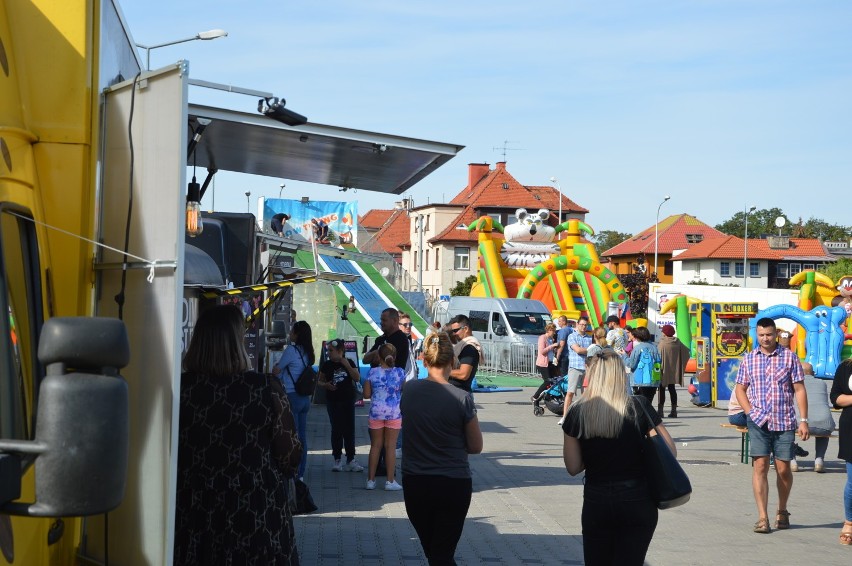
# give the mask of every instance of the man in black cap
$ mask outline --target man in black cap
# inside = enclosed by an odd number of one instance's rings
[[[627,343],[627,339],[624,331],[620,325],[620,319],[615,315],[610,315],[606,320],[606,325],[608,329],[606,338],[607,344],[611,346],[618,354],[623,354]]]

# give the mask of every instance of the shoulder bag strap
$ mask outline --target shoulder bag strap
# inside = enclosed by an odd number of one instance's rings
[[[307,362],[306,362],[298,345],[293,345],[292,347],[297,349],[298,352],[300,357],[305,365],[307,365]],[[288,375],[290,378],[291,383],[293,384],[295,390],[295,382],[291,373],[288,367],[283,368],[287,371]]]
[[[635,402],[641,407],[642,411],[647,418],[649,423],[651,423],[652,427],[656,434],[659,434],[657,427],[654,423],[652,418],[645,407],[645,405],[640,401],[636,400]],[[643,436],[648,436],[647,430],[641,430]]]

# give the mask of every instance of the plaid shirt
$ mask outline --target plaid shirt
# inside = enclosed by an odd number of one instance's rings
[[[575,352],[571,346],[575,344],[582,348],[588,348],[592,343],[592,337],[575,331],[567,337],[565,347],[568,357],[568,367],[576,370],[585,371],[586,367],[586,355],[582,355]]]
[[[768,429],[772,431],[796,430],[796,419],[793,405],[794,401],[793,383],[803,382],[804,376],[801,364],[794,353],[785,347],[777,347],[772,354],[766,355],[757,348],[745,356],[737,372],[736,383],[744,385],[751,408],[748,416],[758,427],[768,423]]]

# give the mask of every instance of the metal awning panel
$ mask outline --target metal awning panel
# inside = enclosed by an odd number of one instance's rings
[[[189,119],[194,129],[199,117],[213,120],[204,131],[195,153],[196,164],[201,167],[364,190],[400,194],[424,178],[457,154],[464,146],[311,123],[293,127],[285,125],[263,115],[189,104]]]

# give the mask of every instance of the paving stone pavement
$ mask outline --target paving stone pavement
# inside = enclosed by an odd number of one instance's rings
[[[659,522],[645,562],[650,566],[732,564],[852,564],[852,547],[840,546],[838,538],[843,519],[842,496],[845,480],[845,464],[836,459],[837,440],[830,442],[826,474],[813,473],[813,440],[802,444],[812,455],[799,461],[804,471],[795,474],[790,504],[792,529],[761,535],[751,532],[757,517],[751,486],[751,466],[739,463],[740,435],[718,425],[727,420],[724,411],[687,405],[678,408],[679,418],[664,421],[678,445],[678,458],[691,478],[694,493],[686,506],[659,512]],[[583,564],[580,518],[582,503],[582,475],[571,478],[562,464],[562,434],[554,414],[534,417],[529,399],[531,388],[524,391],[478,394],[475,398],[484,438],[483,454],[470,456],[474,488],[473,499],[456,556],[458,565]],[[426,565],[419,542],[406,516],[402,492],[385,492],[381,475],[373,492],[365,490],[366,472],[332,472],[328,418],[324,405],[313,405],[308,418],[310,454],[305,479],[320,510],[296,518],[297,543],[303,564]],[[356,444],[358,461],[366,467],[369,448],[366,407],[356,409]],[[770,473],[770,510],[778,504],[773,469]],[[620,527],[613,523],[612,542],[618,544]],[[680,388],[678,398],[689,400],[688,392]]]

